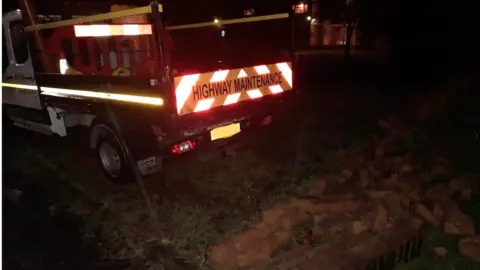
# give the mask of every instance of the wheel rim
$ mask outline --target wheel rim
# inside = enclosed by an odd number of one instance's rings
[[[118,152],[111,144],[107,142],[104,142],[100,145],[99,150],[99,154],[102,165],[106,172],[112,177],[117,177],[120,175],[121,167],[121,161],[120,156]]]

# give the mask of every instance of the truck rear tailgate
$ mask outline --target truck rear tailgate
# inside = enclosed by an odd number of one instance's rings
[[[213,72],[192,74],[175,77],[175,87],[176,109],[179,116],[207,111],[211,109],[249,101],[255,99],[261,99],[266,96],[271,95],[282,95],[284,92],[292,90],[292,67],[291,62],[283,62],[279,63],[269,64],[226,70],[220,70]]]

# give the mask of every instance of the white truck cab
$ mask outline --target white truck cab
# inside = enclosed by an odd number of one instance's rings
[[[42,109],[42,107],[34,79],[34,72],[31,58],[22,21],[22,14],[20,10],[16,10],[5,14],[2,19],[3,35],[3,44],[8,60],[8,64],[2,74],[2,82],[17,85],[23,85],[25,89],[10,87],[2,87],[3,103],[35,109]]]

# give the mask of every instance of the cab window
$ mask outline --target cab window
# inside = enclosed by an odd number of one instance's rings
[[[10,31],[12,42],[12,44],[14,55],[15,60],[17,64],[23,64],[28,60],[29,56],[27,41],[23,28],[24,28],[22,22],[23,21],[15,21],[10,23]]]

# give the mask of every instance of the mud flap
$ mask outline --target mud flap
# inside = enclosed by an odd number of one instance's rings
[[[144,176],[160,171],[162,169],[163,159],[159,147],[157,139],[153,132],[152,128],[147,124],[140,121],[136,122],[122,120],[122,130],[124,134],[124,138],[135,161],[141,175]]]

